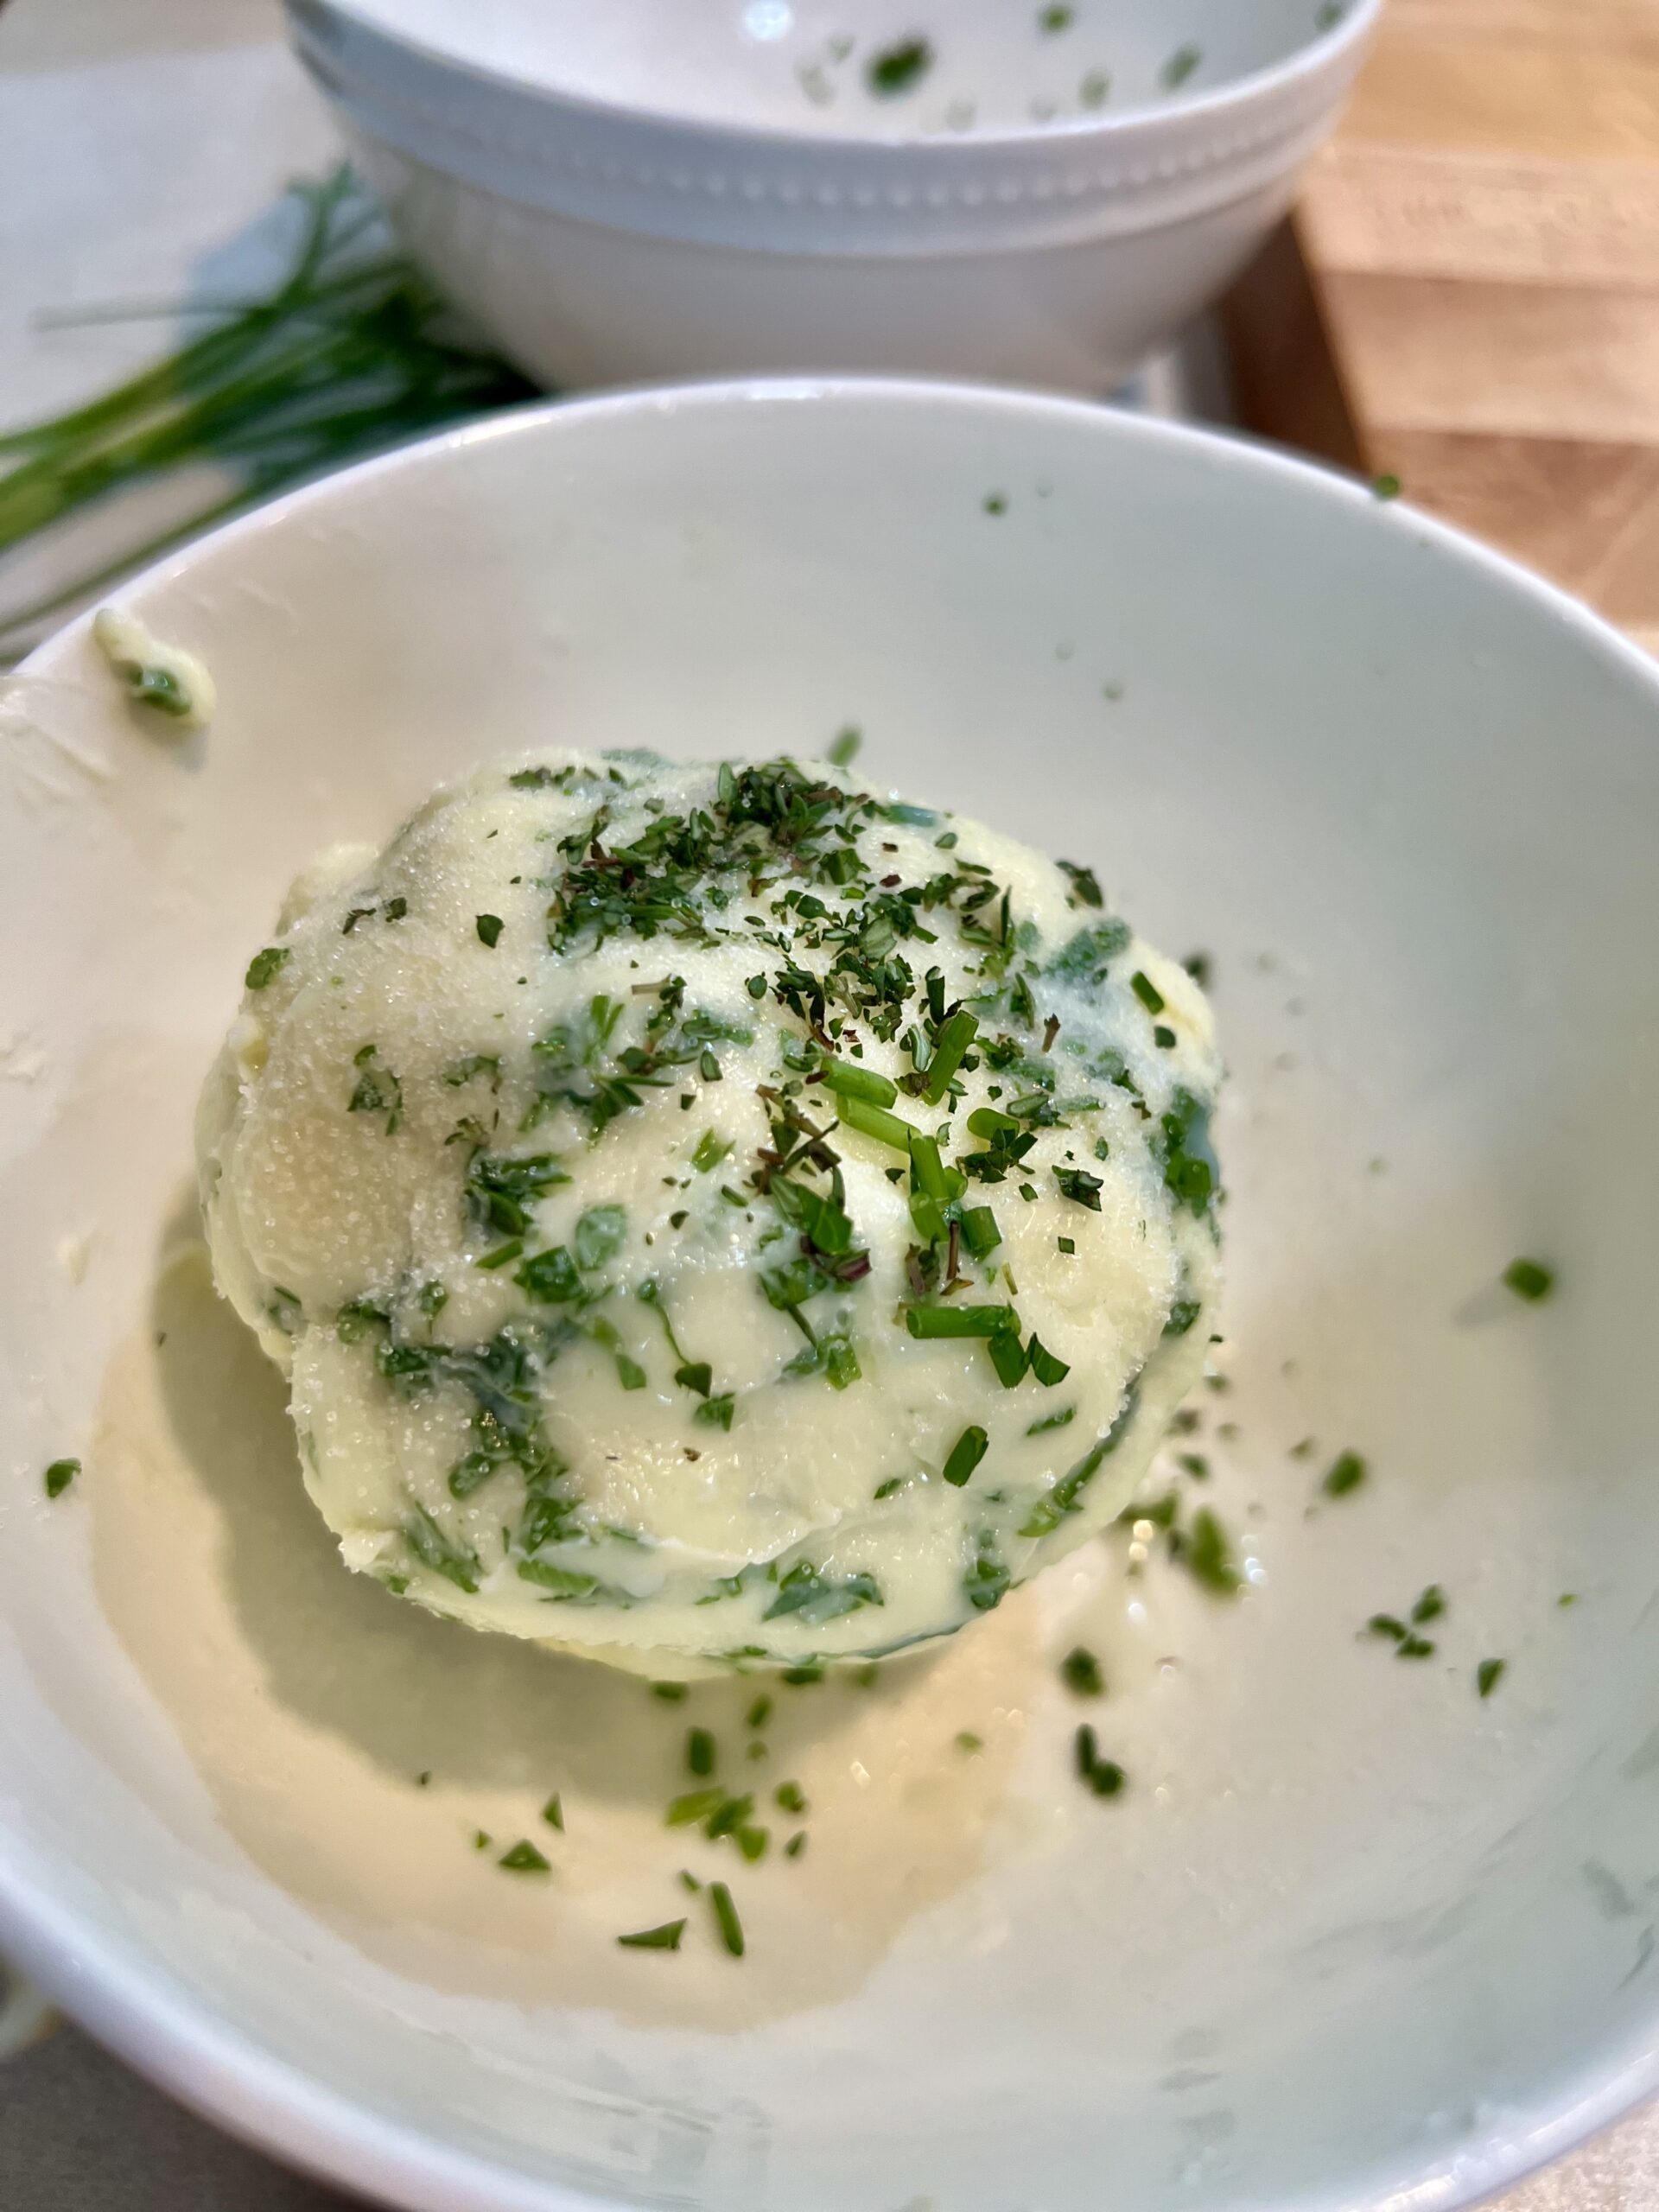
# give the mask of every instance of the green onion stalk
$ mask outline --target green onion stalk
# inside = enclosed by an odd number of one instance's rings
[[[293,186],[303,214],[300,236],[288,270],[265,298],[187,308],[207,325],[172,354],[94,399],[50,420],[0,431],[0,662],[17,658],[41,629],[194,535],[298,483],[454,422],[532,397],[535,388],[514,368],[474,341],[415,265],[390,246],[378,206],[346,166],[323,180]],[[158,535],[125,544],[101,566],[25,604],[6,604],[5,557],[140,486],[206,461],[230,474],[232,488]]]

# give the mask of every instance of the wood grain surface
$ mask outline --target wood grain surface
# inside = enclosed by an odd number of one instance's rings
[[[1659,651],[1659,0],[1392,0],[1338,137],[1313,166],[1294,224],[1251,270],[1230,308],[1242,404],[1250,424],[1367,472],[1398,474],[1412,499],[1538,567]]]

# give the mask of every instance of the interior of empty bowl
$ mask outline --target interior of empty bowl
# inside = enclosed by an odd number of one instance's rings
[[[1186,99],[1264,72],[1340,28],[1350,9],[1305,0],[949,0],[912,7],[895,0],[625,0],[596,10],[580,0],[343,0],[346,11],[453,60],[565,95],[632,111],[787,133],[885,137],[1020,130]]]
[[[1642,1134],[1656,1079],[1659,683],[1590,620],[1414,517],[1274,457],[1067,404],[941,389],[791,385],[626,397],[507,417],[320,485],[173,559],[125,595],[154,631],[207,660],[219,695],[210,731],[182,741],[125,704],[80,627],[45,650],[5,696],[0,1237],[7,1257],[0,1601],[0,1939],[102,2035],[226,2120],[344,2180],[416,2206],[679,2205],[742,2212],[1300,2207],[1461,2202],[1578,2133],[1652,2081],[1659,1890],[1652,1251],[1659,1181]],[[1243,1588],[1220,1597],[1170,1559],[1155,1521],[1094,1544],[947,1646],[861,1679],[776,1685],[757,1796],[792,1780],[810,1804],[810,1849],[753,1863],[664,1824],[693,1722],[739,1745],[756,1684],[719,1681],[669,1704],[641,1684],[416,1615],[343,1569],[305,1499],[276,1379],[207,1278],[190,1192],[194,1095],[291,874],[331,840],[382,837],[435,780],[514,748],[582,742],[695,757],[817,753],[856,724],[860,772],[1096,868],[1109,903],[1173,950],[1206,954],[1225,1054],[1226,1340],[1159,1478],[1209,1502],[1230,1534]],[[1073,1738],[1084,1718],[1128,1780],[1110,1799],[1080,1786]],[[743,1915],[743,1957],[713,1940],[706,1884],[723,1878]],[[1529,1303],[1499,1281],[1522,1255],[1554,1270],[1554,1296]],[[1085,1713],[1060,1665],[1081,1644],[1106,1677]],[[526,1883],[499,1863],[514,1838],[539,1838],[550,1872]],[[681,1949],[623,1949],[617,1936],[681,1915]],[[83,1471],[48,1502],[41,1470],[65,1454]],[[1346,1450],[1369,1469],[1355,1489],[1323,1479]]]

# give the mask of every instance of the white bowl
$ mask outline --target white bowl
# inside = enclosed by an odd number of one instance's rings
[[[1098,391],[1117,383],[1222,289],[1289,204],[1300,168],[1334,125],[1381,3],[1356,0],[1330,22],[1306,0],[1074,0],[1067,29],[1045,34],[1035,0],[950,0],[931,69],[904,95],[875,98],[862,72],[915,23],[890,0],[288,0],[295,40],[413,251],[506,351],[534,374],[557,385],[746,371],[884,370],[979,376]],[[1112,91],[1101,106],[1083,104],[1109,70]]]
[[[10,691],[0,849],[0,1220],[6,1470],[0,1545],[0,1947],[125,2056],[230,2126],[346,2184],[431,2212],[675,2205],[708,2212],[1089,2211],[1323,2212],[1454,2207],[1567,2144],[1659,2082],[1654,1246],[1659,674],[1589,614],[1443,528],[1278,455],[1065,402],[959,388],[802,382],[639,394],[504,416],[326,480],[172,557],[124,595],[154,630],[204,656],[219,682],[214,727],[183,746],[122,707],[80,622],[41,649]],[[619,1953],[613,1936],[682,1910],[673,1869],[721,1860],[661,1828],[688,1716],[731,1733],[753,1685],[711,1685],[696,1707],[419,1616],[344,1572],[303,1496],[276,1379],[186,1257],[194,1093],[290,872],[332,836],[378,836],[428,783],[502,748],[594,739],[690,755],[812,748],[851,720],[872,774],[1089,861],[1155,939],[1210,951],[1232,1080],[1218,1135],[1229,1187],[1229,1394],[1204,1399],[1211,1494],[1249,1560],[1249,1595],[1224,1606],[1167,1568],[1132,1581],[1103,1544],[876,1689],[781,1690],[777,1759],[815,1801],[808,1856],[734,1872],[750,1946],[738,1967],[694,1923],[681,1955]],[[1081,1640],[1101,1653],[1113,1690],[1090,1716],[1131,1783],[1109,1805],[1076,1784],[1057,1656]],[[1434,1657],[1410,1666],[1362,1627],[1440,1583]],[[519,1884],[470,1847],[473,1829],[545,1837],[557,1876]],[[1495,1284],[1520,1253],[1560,1268],[1556,1299],[1529,1307]],[[1361,1491],[1320,1503],[1320,1469],[1348,1445],[1372,1463]],[[39,1471],[68,1452],[86,1471],[49,1505]],[[537,1825],[549,1788],[564,1790],[565,1835]]]

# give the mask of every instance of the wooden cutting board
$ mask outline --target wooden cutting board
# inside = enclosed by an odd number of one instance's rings
[[[1228,312],[1242,412],[1249,427],[1369,473],[1397,474],[1410,498],[1547,573],[1659,652],[1659,0],[1391,0],[1339,136],[1313,165],[1297,213],[1236,289]]]

